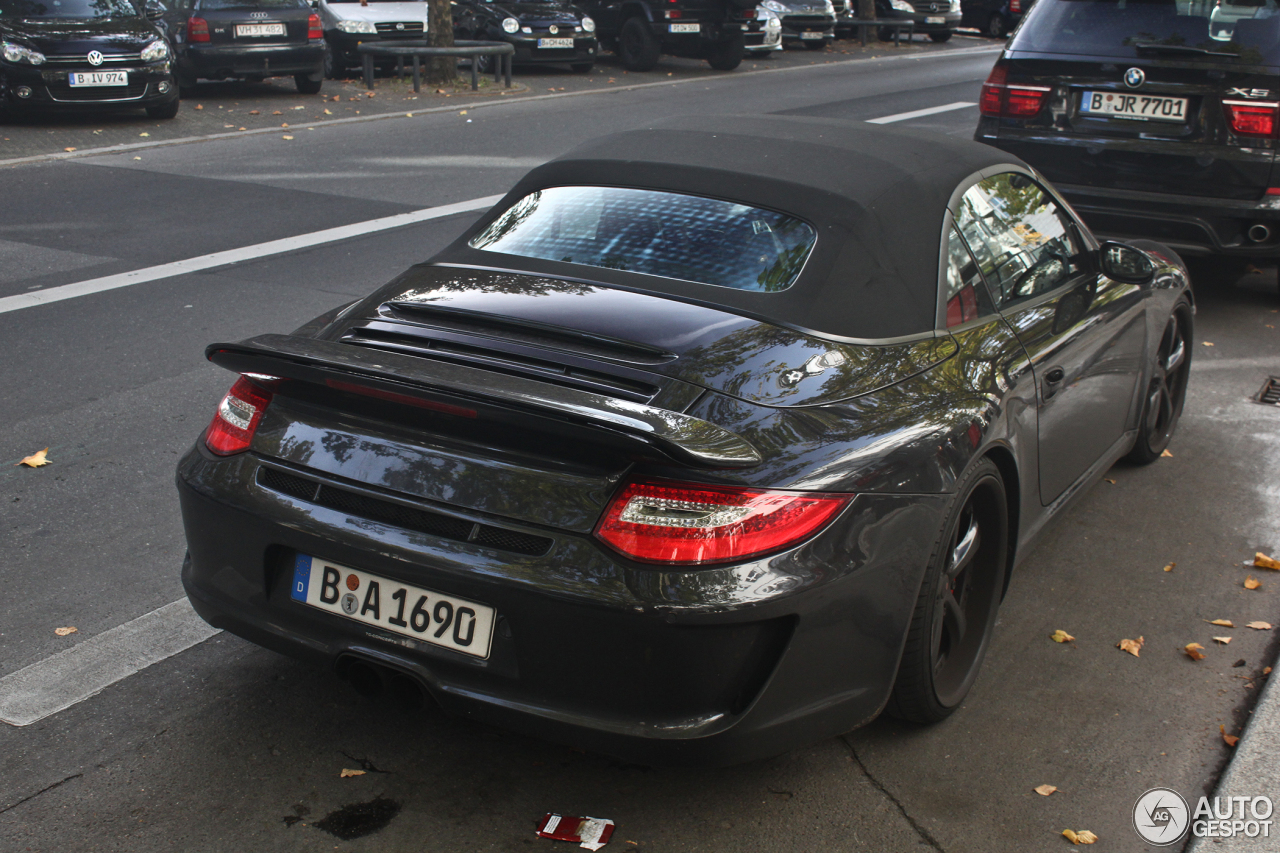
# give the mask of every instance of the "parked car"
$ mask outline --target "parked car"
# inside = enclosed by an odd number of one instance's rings
[[[887,19],[910,19],[915,21],[915,33],[927,35],[932,41],[940,43],[948,41],[956,28],[960,26],[962,18],[961,0],[876,0],[876,13],[878,18]],[[881,41],[890,41],[894,38],[892,28],[882,28],[878,34]]]
[[[756,18],[757,0],[656,0],[583,0],[578,4],[595,20],[598,38],[604,48],[616,52],[625,68],[631,71],[648,71],[655,67],[662,54],[704,59],[716,70],[732,70],[740,64],[745,50],[744,32]]]
[[[781,19],[783,44],[799,44],[810,50],[821,50],[835,38],[836,14],[831,0],[763,0],[762,6],[778,15]]]
[[[435,700],[451,711],[645,763],[745,761],[846,731],[888,710],[911,721],[939,721],[958,707],[977,677],[1010,571],[1042,530],[1122,456],[1150,463],[1167,447],[1183,403],[1191,357],[1192,315],[1187,275],[1175,253],[1154,243],[1099,245],[1052,188],[1017,159],[988,145],[849,122],[777,116],[717,116],[669,120],[590,142],[532,171],[449,247],[363,299],[324,314],[293,333],[209,345],[207,358],[239,375],[176,474],[189,550],[181,575],[193,607],[212,624],[279,651],[333,666],[364,693]]]
[[[593,66],[597,52],[595,21],[566,0],[552,0],[548,2],[503,2],[499,0],[459,0],[452,5],[455,38],[510,42],[515,48],[513,64],[566,63],[577,72],[589,72]],[[491,71],[494,57],[484,56],[475,60],[482,71]]]
[[[175,118],[179,109],[178,91],[172,72],[172,53],[162,33],[153,22],[163,11],[151,4],[142,12],[125,0],[0,0],[0,110],[45,110],[78,111],[143,107],[150,118]]]
[[[975,28],[994,38],[1004,39],[1014,29],[1035,0],[962,0],[962,26]]]
[[[233,79],[260,81],[268,77],[291,76],[300,94],[314,94],[320,91],[324,77],[325,45],[320,19],[305,0],[173,0],[162,20],[170,38],[175,57],[175,73],[182,95],[192,96],[198,79],[220,80]]]
[[[756,6],[756,19],[748,24],[748,29],[744,35],[744,48],[747,55],[757,59],[768,58],[775,52],[783,49],[781,20],[778,15],[762,6]]]
[[[1207,8],[1158,3],[1118,4],[1101,0],[1040,0],[1029,12],[994,67],[983,89],[976,138],[1032,163],[1057,186],[1095,230],[1114,235],[1156,238],[1187,254],[1212,254],[1236,259],[1219,269],[1242,269],[1247,260],[1280,258],[1280,213],[1273,171],[1280,120],[1280,21],[1266,6],[1254,6],[1255,17],[1218,16],[1215,23]]]
[[[424,39],[428,30],[428,8],[425,0],[314,0],[321,19],[326,45],[325,64],[326,74],[331,78],[339,77],[350,67],[363,65],[363,60],[356,49],[361,42],[404,39]]]

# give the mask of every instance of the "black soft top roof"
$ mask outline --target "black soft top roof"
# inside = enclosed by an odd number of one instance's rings
[[[930,332],[935,326],[942,218],[953,191],[967,177],[985,168],[1021,162],[996,148],[934,134],[892,130],[862,123],[783,116],[711,116],[672,119],[594,140],[528,173],[488,215],[432,261],[526,270],[556,277],[583,279],[715,305],[801,330],[847,339],[878,340]],[[791,288],[771,293],[735,289],[471,249],[466,243],[513,202],[542,187],[594,185],[655,189],[714,197],[789,213],[812,223],[819,236],[810,259]]]

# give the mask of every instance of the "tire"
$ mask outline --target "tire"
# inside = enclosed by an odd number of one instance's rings
[[[328,79],[339,79],[346,74],[346,67],[340,56],[326,43],[324,54],[324,76]]]
[[[652,70],[658,62],[661,51],[661,44],[652,32],[646,20],[638,15],[625,20],[620,32],[618,42],[618,54],[624,66],[628,71],[643,72]]]
[[[471,60],[475,65],[476,70],[478,74],[483,76],[493,74],[496,60],[496,56],[489,54],[473,56]]]
[[[894,32],[893,28],[883,27],[878,28],[876,33],[878,41],[887,43],[893,41],[894,36]]]
[[[318,94],[321,90],[323,83],[323,75],[296,74],[294,78],[297,91],[301,94],[309,95]]]
[[[825,50],[827,44],[825,39],[818,41],[810,41],[804,42],[804,47],[808,50],[814,51]]]
[[[178,114],[180,106],[180,101],[179,97],[174,97],[170,102],[155,106],[150,106],[146,107],[146,113],[149,118],[160,119],[174,119]]]
[[[1192,324],[1190,306],[1184,299],[1176,304],[1167,322],[1155,355],[1151,379],[1145,395],[1138,433],[1134,447],[1125,458],[1132,463],[1144,465],[1155,461],[1168,446],[1176,429],[1184,405],[1192,354]]]
[[[706,60],[712,69],[720,71],[732,71],[740,65],[745,55],[744,39],[740,34],[717,44]]]
[[[998,13],[993,13],[987,22],[986,33],[990,37],[998,39],[1003,39],[1007,37],[1008,31],[1008,26],[1003,16]]]
[[[590,73],[594,67],[594,63],[590,62],[585,63],[576,63],[569,66],[574,73],[583,74]]]
[[[1003,590],[1008,561],[1009,524],[1005,485],[995,464],[984,457],[961,478],[954,501],[922,582],[887,711],[897,718],[919,723],[934,723],[945,719],[960,705],[974,683],[987,650]]]
[[[192,98],[196,96],[196,78],[187,76],[184,74],[175,72],[175,82],[178,88],[180,98]]]
[[[929,34],[929,38],[936,43],[944,43],[950,40],[952,36],[952,31],[948,30],[947,31],[931,33]]]

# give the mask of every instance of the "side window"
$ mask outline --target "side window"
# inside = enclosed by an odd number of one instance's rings
[[[978,267],[954,225],[949,232],[946,277],[945,284],[946,326],[950,328],[994,313],[993,304],[979,272]]]
[[[1050,291],[1071,280],[1083,270],[1082,249],[1068,219],[1040,187],[1021,173],[1006,173],[980,182],[965,193],[955,220],[971,250],[1000,308]]]

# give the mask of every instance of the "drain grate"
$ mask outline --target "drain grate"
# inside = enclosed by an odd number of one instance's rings
[[[1264,383],[1261,389],[1255,398],[1257,402],[1273,405],[1280,405],[1280,377],[1275,376],[1271,376]]]

